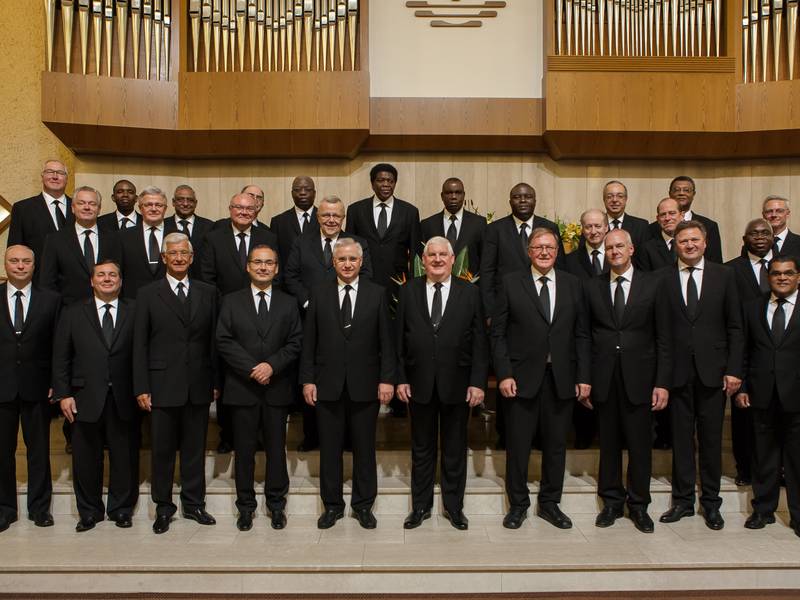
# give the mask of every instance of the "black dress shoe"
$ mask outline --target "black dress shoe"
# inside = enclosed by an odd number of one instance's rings
[[[737,473],[735,480],[735,484],[740,487],[747,486],[751,485],[752,480],[750,475],[741,473]]]
[[[253,523],[253,519],[254,513],[251,511],[242,511],[237,519],[236,524],[237,528],[241,531],[248,531],[252,529]]]
[[[2,532],[8,529],[9,528],[12,521],[4,516],[0,514],[0,532]]]
[[[797,536],[800,537],[800,523],[796,523],[790,522],[790,527]]]
[[[281,509],[276,509],[271,512],[271,527],[276,530],[280,530],[285,528],[287,523],[287,519],[285,511]]]
[[[745,522],[744,527],[750,529],[763,529],[768,524],[776,523],[774,515],[770,515],[759,513],[754,511]]]
[[[49,527],[54,525],[54,522],[52,514],[48,512],[44,512],[42,513],[38,513],[30,516],[29,519],[34,522],[35,526],[40,527]]]
[[[84,532],[92,529],[96,527],[97,522],[94,517],[81,518],[76,525],[75,530],[77,532]]]
[[[444,518],[448,520],[455,529],[459,530],[464,531],[468,529],[468,520],[461,510],[451,512],[444,509],[443,514]]]
[[[654,533],[654,523],[645,509],[635,509],[633,510],[629,510],[629,517],[638,531],[645,533]]]
[[[548,522],[556,527],[560,529],[568,529],[572,528],[573,524],[569,517],[562,512],[556,503],[537,506],[537,516]]]
[[[618,518],[622,518],[624,515],[623,509],[619,508],[614,508],[610,506],[605,506],[596,517],[595,526],[602,528],[606,528],[612,526]]]
[[[66,442],[65,445],[65,449],[64,447],[65,454],[71,455],[72,453],[72,445],[70,442]]]
[[[216,525],[216,519],[208,513],[202,508],[194,508],[196,509],[184,510],[183,513],[183,517],[188,519],[193,520],[202,525]]]
[[[678,521],[685,517],[694,516],[695,512],[693,506],[679,505],[675,505],[660,516],[659,521],[663,523],[673,523]]]
[[[519,529],[524,521],[527,517],[527,509],[515,508],[512,507],[503,519],[503,527],[510,529]]]
[[[377,521],[370,508],[365,508],[361,509],[353,509],[353,517],[358,521],[362,528],[369,529],[375,529],[377,525]]]
[[[122,514],[117,516],[114,520],[116,526],[120,528],[132,528],[132,517],[126,514]]]
[[[703,515],[706,524],[709,529],[716,530],[714,531],[723,529],[724,525],[724,520],[719,510],[717,509],[707,509],[709,510],[704,510]]]
[[[225,440],[221,440],[218,445],[217,450],[217,454],[227,454],[231,453],[233,449],[231,443]]]
[[[431,513],[430,509],[413,509],[408,515],[403,524],[404,529],[413,529],[419,527],[423,522],[431,517]]]
[[[344,517],[344,511],[340,509],[332,509],[326,508],[318,520],[317,525],[318,529],[328,529],[335,525],[336,521]]]
[[[165,515],[158,515],[155,520],[153,524],[152,528],[155,534],[162,534],[168,531],[170,526],[170,517]]]

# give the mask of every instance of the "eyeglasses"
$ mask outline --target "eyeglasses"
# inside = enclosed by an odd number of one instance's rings
[[[326,220],[331,219],[335,220],[340,221],[344,219],[344,215],[342,215],[335,213],[320,213],[319,215],[321,219]]]
[[[65,177],[67,176],[67,172],[63,170],[59,170],[47,169],[42,172],[42,174],[47,176],[51,176],[55,175],[61,177]]]
[[[166,208],[166,203],[149,202],[141,204],[141,207],[145,209],[157,209]]]
[[[279,263],[275,260],[269,259],[264,260],[258,259],[253,259],[248,262],[256,267],[274,267]]]
[[[541,245],[535,246],[529,246],[529,250],[532,250],[537,253],[545,252],[549,253],[553,253],[557,251],[557,246]]]
[[[783,276],[792,277],[798,275],[798,272],[794,270],[790,270],[786,271],[770,271],[769,274],[770,277],[778,277]]]
[[[178,256],[183,258],[191,256],[193,253],[192,251],[184,250],[171,250],[165,252],[166,255],[172,258]]]
[[[236,211],[248,213],[252,213],[256,212],[256,208],[254,207],[239,205],[230,205],[229,208]]]

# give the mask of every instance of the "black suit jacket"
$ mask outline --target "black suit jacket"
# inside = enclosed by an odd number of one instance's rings
[[[359,277],[358,289],[352,317],[352,326],[346,331],[341,322],[337,282],[325,282],[313,288],[304,323],[303,347],[300,365],[299,380],[301,384],[312,383],[317,385],[318,402],[339,401],[345,386],[353,402],[376,402],[379,383],[395,383],[396,358],[393,332],[384,288]]]
[[[645,243],[642,249],[635,248],[634,253],[634,262],[637,268],[647,271],[658,271],[666,267],[673,266],[676,262],[676,254],[669,250],[659,230],[658,238],[654,237]]]
[[[215,222],[199,216],[194,214],[194,223],[191,229],[190,239],[194,253],[193,262],[190,268],[190,275],[194,278],[201,279],[202,275],[201,270],[203,250],[206,236],[213,228]],[[182,229],[178,222],[177,215],[172,215],[166,219],[171,225],[172,231],[182,232]]]
[[[161,259],[155,269],[151,271],[142,225],[119,232],[119,237],[121,249],[121,263],[123,279],[122,296],[129,299],[135,299],[140,288],[146,285],[164,279],[166,272],[165,265]],[[165,220],[163,228],[164,236],[175,231],[174,221]]]
[[[491,342],[494,367],[498,382],[511,377],[516,380],[518,390],[517,397],[532,398],[537,396],[545,376],[548,354],[552,360],[552,370],[558,396],[565,399],[576,399],[575,384],[590,383],[590,354],[591,350],[589,324],[580,280],[565,271],[556,271],[555,283],[556,289],[552,324],[547,322],[530,269],[506,275],[496,301],[496,308],[491,325]]]
[[[608,397],[616,360],[620,360],[625,388],[629,401],[634,404],[648,404],[651,400],[651,394],[654,387],[669,389],[672,365],[669,312],[669,306],[665,298],[659,292],[660,276],[638,269],[634,269],[622,322],[617,322],[612,301],[612,287],[609,272],[584,283],[585,294],[590,316],[592,337],[592,400],[604,403]]]
[[[463,218],[454,249],[456,257],[466,247],[468,251],[469,269],[471,273],[475,275],[479,274],[481,255],[485,232],[487,226],[486,219],[465,209],[462,214]],[[423,243],[433,237],[438,236],[446,237],[446,230],[444,226],[444,210],[424,219],[421,223],[421,239]]]
[[[121,230],[117,219],[116,210],[109,213],[99,216],[97,220],[98,228],[105,231],[112,232],[117,232]],[[135,209],[128,218],[135,220],[134,226],[141,227],[142,223],[142,217]]]
[[[701,382],[707,387],[722,387],[724,374],[742,377],[742,362],[744,354],[741,310],[734,272],[729,267],[706,261],[697,312],[694,319],[689,318],[683,297],[677,264],[664,271],[661,283],[661,292],[668,299],[672,333],[674,369],[672,387],[680,387],[687,384],[694,363]]]
[[[580,279],[583,280],[594,278],[596,275],[586,248],[585,240],[582,239],[576,249],[565,256],[565,262],[566,270]],[[605,258],[605,254],[601,252],[601,256],[602,273],[608,273],[609,269],[609,265]]]
[[[336,274],[333,266],[326,266],[324,260],[322,241],[318,230],[316,235],[303,235],[296,238],[283,270],[283,287],[296,298],[300,307],[304,307],[309,300],[311,289],[320,283],[326,281],[331,282],[336,281]],[[359,277],[369,279],[373,278],[372,262],[367,241],[358,236],[350,236],[361,244],[363,251],[363,259]]]
[[[35,252],[36,270],[34,282],[38,282],[42,254],[47,236],[57,231],[56,227],[46,204],[43,194],[39,193],[38,195],[18,201],[12,205],[11,217],[7,242],[7,246],[25,245]],[[71,198],[66,196],[66,207],[61,207],[65,212],[67,229],[74,223],[74,216],[71,209]]]
[[[206,236],[201,259],[201,266],[202,280],[218,288],[221,295],[225,295],[245,288],[250,285],[250,279],[246,271],[241,264],[237,245],[238,241],[235,237],[231,228],[212,229]],[[277,237],[267,226],[261,227],[251,227],[249,249],[261,244],[266,244],[277,250]]]
[[[495,298],[499,293],[502,280],[507,274],[519,271],[528,271],[530,267],[530,261],[526,251],[523,247],[513,215],[509,215],[491,223],[487,226],[482,253],[479,284],[482,296],[485,314],[491,317],[495,311]],[[560,269],[566,269],[565,253],[557,225],[553,222],[538,216],[533,217],[533,229],[544,227],[549,229],[555,233],[559,246],[556,267]],[[532,234],[532,230],[527,233]]]
[[[440,401],[446,404],[457,404],[466,402],[466,393],[469,386],[485,389],[488,375],[489,357],[488,342],[478,287],[452,276],[451,285],[440,325],[435,331],[432,325],[428,307],[425,277],[418,277],[400,287],[396,323],[397,330],[398,384],[407,383],[411,386],[412,400],[421,403],[429,403],[435,391]]]
[[[212,286],[196,280],[190,280],[187,303],[181,305],[165,277],[142,288],[137,297],[135,317],[133,363],[134,395],[150,393],[153,407],[178,407],[190,402],[197,405],[210,404],[213,399],[213,388],[219,387],[215,340],[215,331],[217,315],[217,292]]]
[[[800,235],[794,233],[789,231],[780,250],[780,256],[787,256],[800,257]]]
[[[780,343],[775,344],[767,320],[767,304],[770,296],[766,294],[762,297],[750,301],[744,306],[745,344],[747,350],[745,379],[742,390],[750,395],[751,407],[763,409],[768,408],[776,389],[782,409],[787,412],[800,412],[800,378],[797,374],[800,360],[800,310],[795,306]]]
[[[212,230],[225,229],[229,230],[232,226],[230,217],[226,217],[213,222]],[[253,227],[264,227],[269,229],[266,224],[256,219],[252,224]]]
[[[732,269],[735,274],[736,283],[739,294],[740,301],[743,306],[750,301],[763,296],[764,292],[760,289],[758,281],[755,276],[748,255],[744,254],[724,264]]]
[[[278,250],[281,268],[285,267],[296,239],[301,235],[300,226],[297,217],[295,207],[273,216],[270,223],[270,228],[277,237],[278,243]],[[317,215],[317,208],[313,207],[309,212],[310,216],[308,227],[304,233],[313,237],[318,237],[320,230]]]
[[[652,233],[648,221],[644,219],[625,213],[621,228],[629,233],[635,248],[635,252],[640,250],[644,246],[646,242],[652,238]]]
[[[372,281],[391,290],[394,286],[391,279],[402,274],[410,275],[413,271],[413,257],[421,252],[420,239],[421,239],[418,208],[398,198],[394,199],[391,217],[385,236],[382,240],[378,235],[373,214],[374,197],[370,197],[351,204],[347,209],[346,232],[366,239],[369,247],[373,271]]]
[[[93,296],[91,285],[91,272],[85,261],[83,253],[83,240],[79,241],[73,225],[49,236],[46,241],[40,266],[40,286],[61,294],[64,305]],[[121,259],[121,246],[118,234],[103,230],[98,226],[97,240],[100,247],[96,249],[99,262],[106,259],[111,259],[119,263]]]
[[[14,402],[18,398],[24,402],[35,402],[46,401],[51,384],[52,344],[62,300],[58,294],[33,286],[24,326],[20,337],[15,334],[12,315],[8,308],[7,295],[7,282],[0,286],[0,310],[3,316],[0,330],[0,403]]]
[[[110,347],[106,342],[98,315],[94,296],[80,302],[74,303],[63,311],[59,320],[53,351],[53,383],[54,397],[58,399],[74,396],[77,408],[76,421],[95,423],[100,419],[105,405],[110,385],[112,390],[117,413],[123,421],[129,421],[137,410],[133,390],[132,363],[134,316],[135,304],[131,301],[119,298],[112,342]]]
[[[707,247],[704,255],[706,259],[719,264],[723,263],[721,238],[718,225],[716,222],[707,217],[693,212],[692,215],[692,220],[699,221],[706,227],[707,233]],[[651,237],[661,240],[661,228],[657,222],[651,222],[650,227]]]
[[[298,308],[293,298],[277,289],[272,289],[267,322],[263,326],[258,316],[251,287],[224,296],[216,331],[216,341],[219,354],[226,364],[225,379],[225,405],[253,406],[263,401],[270,406],[288,406],[293,403],[296,371],[294,367],[301,352],[302,328]],[[261,385],[249,377],[252,370],[260,362],[268,362],[274,371],[267,385]]]

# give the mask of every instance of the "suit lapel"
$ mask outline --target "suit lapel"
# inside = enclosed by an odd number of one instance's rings
[[[83,253],[83,249],[73,228],[71,231],[66,231],[68,240],[68,245],[74,256],[86,274],[89,276],[90,272]],[[98,232],[98,257],[100,256],[99,251],[99,229]]]
[[[641,290],[642,281],[641,283],[642,276],[634,270],[630,285],[628,297],[625,305],[625,309],[623,312],[623,318],[620,326],[624,325],[627,321],[631,313],[630,308],[632,304],[638,301]]]
[[[56,232],[57,230],[45,199],[43,194],[41,192],[38,197],[40,201],[34,204],[35,209],[38,214],[34,218],[40,222],[46,222],[48,225],[48,231],[52,232]],[[69,222],[69,202],[67,202],[67,206],[61,208],[65,211],[66,221]]]
[[[232,231],[228,235],[229,240],[227,244],[233,260],[233,264],[235,264],[237,269],[240,274],[244,273],[241,263],[238,246],[240,240],[238,237],[238,232],[234,235]],[[255,228],[251,226],[250,233],[250,247],[253,247],[254,241],[254,236]]]
[[[683,296],[680,271],[676,263],[673,267],[673,274],[669,278],[669,284],[672,288],[673,294],[677,294],[677,297],[680,308],[687,320],[693,320],[689,317],[685,300]]]
[[[531,298],[539,313],[546,322],[549,322],[549,315],[545,315],[544,310],[541,304],[536,288],[535,284],[531,275],[527,273],[527,276],[524,276],[521,281],[521,285]]]
[[[420,278],[412,281],[411,285],[413,286],[413,296],[418,307],[418,310],[423,320],[427,325],[429,329],[433,330],[430,312],[427,303],[427,282],[425,278]]]
[[[101,323],[97,314],[95,299],[93,295],[92,298],[84,303],[83,307],[86,318],[100,340],[102,344],[108,348],[108,345],[102,331]],[[117,319],[119,323],[119,313]]]
[[[113,334],[111,347],[113,347],[117,340],[122,329],[123,325],[130,316],[130,311],[120,296],[117,303],[117,317]]]
[[[396,228],[397,223],[403,220],[404,213],[404,209],[395,196],[391,212],[389,216],[389,220],[384,238],[387,238]]]
[[[374,217],[374,207],[375,197],[371,196],[364,204],[364,214],[362,215],[366,222],[366,225],[374,239],[380,239]],[[387,234],[388,232],[388,226],[387,228]]]
[[[569,298],[569,291],[564,277],[558,277],[556,274],[555,279],[555,286],[556,292],[555,305],[553,311],[553,322],[555,322],[563,310],[564,303]],[[554,275],[555,271],[553,271]]]
[[[24,334],[32,320],[36,315],[38,313],[40,301],[40,293],[33,287],[31,287],[30,295],[27,313],[24,322],[22,333]]]
[[[312,255],[316,258],[320,265],[327,268],[324,257],[322,244],[323,244],[322,238],[314,235],[309,235],[309,242],[311,247]]]
[[[1,300],[3,301],[4,307],[4,312],[8,326],[10,331],[14,332],[13,318],[12,318],[8,301],[7,291],[8,289],[8,283],[4,283],[0,285],[0,294],[2,294]]]
[[[779,346],[783,344],[787,339],[797,331],[798,320],[800,311],[796,305],[789,320]]]
[[[165,278],[160,281],[158,293],[162,300],[178,317],[185,325],[187,322],[185,307],[180,302],[172,290],[168,282]],[[193,289],[194,286],[190,285],[189,290],[189,297],[186,302],[191,302],[191,296],[194,290]]]
[[[607,308],[607,313],[610,318],[612,323],[616,323],[613,306],[611,298],[610,285],[611,285],[610,278],[610,273],[604,274],[596,280],[598,288],[602,301]]]

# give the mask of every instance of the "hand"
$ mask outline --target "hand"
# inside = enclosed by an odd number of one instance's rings
[[[724,375],[723,380],[723,388],[727,397],[733,396],[739,389],[742,383],[742,380],[738,378],[731,375]]]
[[[507,378],[502,380],[499,384],[499,389],[502,396],[506,398],[512,398],[516,396],[517,392],[517,386],[516,382],[514,378]]]
[[[317,388],[315,384],[303,384],[303,396],[306,403],[310,406],[315,406],[317,402]]]
[[[140,408],[141,409],[150,412],[152,407],[151,396],[148,392],[145,394],[141,394],[137,396],[137,402]]]
[[[478,406],[484,401],[485,393],[482,389],[477,387],[469,386],[467,390],[466,402],[468,403],[471,408]]]
[[[54,403],[56,401],[54,397],[53,396],[53,389],[51,386],[48,391],[48,397],[47,395],[48,400],[50,403]]]
[[[580,400],[586,399],[590,397],[591,393],[591,384],[586,384],[580,383],[576,385],[576,397]]]
[[[269,363],[263,362],[258,364],[251,370],[250,377],[261,385],[267,385],[274,371]]]
[[[213,388],[212,395],[212,401],[218,401],[221,396],[221,390],[217,388]]]
[[[396,390],[396,394],[398,399],[403,402],[407,404],[410,400],[412,395],[411,392],[411,388],[409,384],[398,384]]]
[[[490,328],[492,320],[491,317],[487,317],[485,320],[486,325],[487,329]]]
[[[749,408],[751,405],[748,393],[742,392],[736,395],[735,400],[737,406],[742,409]]]
[[[655,387],[653,390],[651,398],[651,407],[653,411],[658,411],[663,410],[667,406],[668,402],[669,393],[667,389],[663,388]]]
[[[391,384],[383,383],[379,383],[378,388],[378,399],[382,405],[388,405],[394,395],[394,386]]]
[[[60,400],[60,409],[62,413],[69,423],[73,423],[75,419],[74,415],[78,413],[77,409],[76,404],[74,397],[67,397]]]

